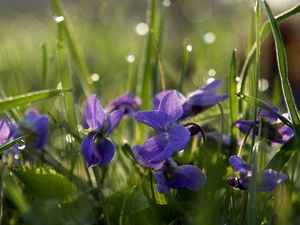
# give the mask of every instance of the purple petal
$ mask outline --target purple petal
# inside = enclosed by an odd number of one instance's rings
[[[228,98],[228,94],[217,95],[213,95],[209,93],[202,93],[204,94],[194,95],[191,97],[189,97],[189,102],[193,107],[198,106],[204,107],[205,106],[211,106],[223,101],[227,99]]]
[[[148,139],[142,146],[134,146],[133,148],[133,152],[136,159],[139,163],[145,167],[154,168],[154,169],[158,169],[162,166],[163,162],[163,160],[154,163],[150,161],[154,156],[160,154],[166,147],[168,143],[167,133],[163,133],[159,135]]]
[[[112,101],[106,106],[105,111],[107,112],[111,112],[118,109],[122,109],[122,107],[125,111],[125,114],[132,114],[141,103],[141,102],[140,98],[136,97],[131,93],[126,93],[113,101]]]
[[[278,130],[278,131],[282,137],[281,140],[277,141],[277,143],[281,143],[282,144],[286,142],[291,138],[293,137],[295,132],[294,131],[293,129],[286,125],[285,125]]]
[[[206,92],[215,93],[220,89],[222,84],[222,80],[218,79],[220,80],[214,80],[211,82],[207,84],[203,87],[200,89]]]
[[[243,160],[237,156],[233,155],[229,157],[229,162],[234,171],[237,172],[246,173],[246,172],[251,170],[251,166]]]
[[[167,128],[165,122],[165,120],[167,116],[166,114],[162,112],[158,112],[157,110],[154,110],[150,111],[140,111],[135,114],[134,119],[147,125],[153,128],[159,132],[164,132]]]
[[[85,121],[83,125],[87,124],[89,127],[89,128],[95,131],[99,131],[104,125],[107,119],[107,117],[104,111],[95,94],[93,94],[89,96],[85,107],[84,114],[84,119]],[[87,129],[88,127],[83,127]]]
[[[172,168],[167,168],[163,167],[163,168],[156,172],[155,178],[158,184],[157,189],[160,193],[168,193],[170,190],[170,188],[178,189],[182,189],[185,188],[190,190],[195,191],[199,190],[206,182],[206,178],[199,168],[196,167],[191,165],[183,165],[181,166],[176,166]]]
[[[253,125],[253,121],[239,120],[234,124],[242,133],[247,134]],[[252,132],[251,130],[251,132],[250,135]]]
[[[85,161],[86,166],[89,167],[97,165],[103,166],[109,163],[112,159],[114,155],[115,150],[113,145],[108,139],[104,138],[103,137],[97,140],[93,140],[96,138],[97,134],[96,134],[91,133],[86,136],[81,144],[81,153],[83,154]],[[97,143],[94,142],[96,141]]]
[[[286,179],[287,181],[288,176],[287,175],[283,173],[279,173],[271,169],[267,169],[269,170],[264,170],[262,176],[262,184],[260,188],[261,191],[271,191],[275,189],[277,185],[283,183]]]
[[[183,113],[183,109],[182,106],[184,102],[184,100],[181,95],[177,91],[173,90],[173,91],[168,92],[161,100],[158,110],[158,111],[166,114],[165,123],[164,121],[165,126],[167,126],[179,119]]]
[[[111,134],[112,130],[116,127],[122,118],[124,114],[125,109],[118,109],[120,110],[115,110],[112,112],[108,114],[108,128],[107,128],[105,136],[107,136],[107,137]]]
[[[153,97],[152,102],[153,109],[156,109],[157,110],[163,97],[172,90],[165,90],[167,91],[163,91],[157,94]]]
[[[277,120],[277,116],[269,112],[264,110],[260,110],[259,114],[261,117],[265,117],[271,122],[276,122]],[[279,109],[270,102],[265,102],[267,105],[275,111],[279,113],[280,111]]]
[[[0,120],[0,145],[4,144],[9,139],[11,132],[10,127],[10,123],[8,119],[7,118],[3,118],[5,119]]]

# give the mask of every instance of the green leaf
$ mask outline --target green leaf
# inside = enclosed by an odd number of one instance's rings
[[[0,147],[0,153],[4,152],[5,151],[18,144],[20,143],[18,142],[25,140],[27,137],[27,135],[25,135],[20,137],[19,137],[12,141],[5,144],[1,146]]]
[[[27,168],[23,167],[21,168],[10,168],[14,173],[27,188],[34,194],[38,197],[47,199],[68,200],[72,197],[73,191],[73,187],[71,182],[65,177],[60,174],[58,174],[55,170],[51,169],[39,168]]]
[[[275,43],[277,62],[280,78],[282,90],[284,97],[285,103],[287,107],[291,117],[295,131],[295,135],[298,146],[298,151],[300,151],[300,119],[294,99],[288,78],[288,74],[287,61],[286,53],[284,45],[279,28],[274,17],[270,8],[266,1],[263,1],[265,8],[267,14],[270,21],[271,26]]]
[[[19,106],[26,105],[26,104],[35,102],[47,99],[60,95],[61,93],[71,91],[71,89],[47,89],[45,90],[31,92],[24,94],[16,96],[8,97],[0,100],[0,111],[10,109]]]
[[[277,171],[281,171],[287,163],[296,152],[297,147],[295,138],[293,137],[281,147],[281,149],[275,154],[266,167],[266,169],[272,169]]]
[[[237,95],[244,101],[251,104],[256,106],[275,115],[285,124],[290,127],[293,128],[292,122],[270,107],[269,108],[268,104],[261,100],[256,98],[239,93]]]
[[[231,64],[230,63],[229,76],[229,95],[230,111],[231,125],[230,123],[231,131],[231,148],[234,155],[236,151],[236,142],[238,133],[237,129],[233,126],[233,124],[238,118],[238,99],[236,95],[237,93],[237,85],[236,78],[237,74],[236,55],[236,49],[234,49],[232,53]]]

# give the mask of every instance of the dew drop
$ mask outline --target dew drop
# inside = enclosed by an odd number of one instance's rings
[[[128,55],[126,59],[128,63],[132,63],[135,62],[135,56],[131,54],[132,55]]]
[[[146,35],[149,31],[149,27],[148,24],[144,23],[139,23],[138,25],[137,23],[136,30],[137,34],[141,36],[142,36]]]
[[[241,99],[245,98],[245,95],[241,93],[237,93],[237,96]]]
[[[20,158],[18,154],[15,154],[14,157],[14,159],[18,160]]]
[[[208,69],[208,76],[213,77],[216,75],[216,71],[214,69],[210,69],[209,71]]]
[[[56,23],[59,23],[64,21],[64,17],[62,16],[55,16],[54,19]]]
[[[92,82],[96,82],[99,81],[100,77],[100,75],[96,73],[92,74],[90,77]]]
[[[215,34],[211,32],[208,32],[204,34],[203,37],[204,42],[208,44],[212,44],[215,40],[216,38]]]
[[[11,172],[8,173],[10,174],[8,175],[13,176],[13,173]]]
[[[192,48],[193,50],[192,45],[188,44],[186,47],[186,49],[188,52],[192,52]]]
[[[269,84],[268,80],[267,80],[263,78],[259,80],[259,84],[258,87],[260,92],[264,92],[265,91],[269,88]]]
[[[25,140],[20,140],[17,145],[17,148],[20,150],[24,150],[26,148],[26,144]]]
[[[237,76],[235,79],[236,82],[239,82],[241,80],[240,77]]]
[[[184,153],[184,150],[180,150],[178,153],[179,156],[182,157]]]

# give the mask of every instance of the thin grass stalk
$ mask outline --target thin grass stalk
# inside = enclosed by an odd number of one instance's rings
[[[188,70],[189,58],[189,52],[192,50],[187,48],[191,45],[189,45],[189,42],[186,38],[183,43],[182,56],[181,71],[178,85],[178,89],[181,93],[183,90],[184,82],[187,75]]]

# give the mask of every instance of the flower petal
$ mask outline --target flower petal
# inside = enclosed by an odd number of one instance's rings
[[[108,114],[108,128],[107,128],[105,136],[107,137],[111,134],[112,130],[116,127],[124,115],[125,110],[122,108],[123,109],[115,110],[112,112]]]
[[[85,129],[89,128],[95,131],[100,131],[107,119],[107,117],[102,107],[95,94],[93,94],[89,96],[85,107],[84,113],[84,117],[85,123],[84,121],[83,125],[87,124],[89,127],[84,127]]]
[[[231,165],[231,166],[235,172],[240,172],[244,173],[250,170],[251,170],[251,166],[243,160],[237,156],[235,155],[233,155],[229,157],[229,162]]]
[[[156,154],[152,156],[151,162],[153,163],[157,163],[168,158],[169,157],[175,152],[184,149],[190,139],[190,134],[188,130],[182,125],[174,125],[169,128],[167,132],[167,146],[162,150]]]
[[[269,112],[264,110],[260,110],[259,114],[261,117],[265,117],[271,122],[276,122],[278,118],[277,117],[277,116],[272,113]],[[277,107],[270,102],[265,102],[267,105],[275,111],[279,113],[280,111]]]
[[[8,119],[7,118],[3,118],[5,119],[0,120],[0,145],[4,144],[9,139],[11,132],[10,127],[10,123]]]
[[[259,186],[259,190],[261,191],[265,191],[265,192],[274,190],[278,184],[283,183],[286,179],[287,181],[288,176],[287,175],[283,173],[279,173],[271,169],[267,169],[269,170],[264,170],[261,176],[262,176],[262,181],[259,181],[262,183],[260,188]]]
[[[166,114],[162,112],[158,112],[157,110],[154,110],[150,111],[140,111],[135,114],[134,119],[149,126],[153,128],[159,132],[164,132],[166,129],[165,122]]]
[[[126,93],[114,100],[109,103],[108,104],[105,109],[106,112],[111,112],[115,110],[123,108],[126,111],[123,113],[128,114],[133,114],[138,106],[141,104],[141,99],[137,97],[133,97],[135,96],[131,93],[129,92],[127,93]]]

